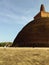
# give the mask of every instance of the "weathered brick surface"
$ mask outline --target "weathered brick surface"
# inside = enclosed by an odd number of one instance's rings
[[[27,24],[19,33],[15,39],[12,45],[13,46],[17,47],[15,46],[22,47],[49,47],[49,13],[45,12],[45,9],[44,11],[42,4],[41,6],[41,10],[43,10],[39,12],[41,13],[39,13],[35,16],[34,20]]]

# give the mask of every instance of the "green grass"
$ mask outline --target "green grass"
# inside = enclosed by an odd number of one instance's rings
[[[5,48],[1,47],[0,50],[0,65],[49,65],[49,48]]]

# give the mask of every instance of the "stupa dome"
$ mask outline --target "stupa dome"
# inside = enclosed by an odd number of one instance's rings
[[[14,40],[13,45],[12,43],[12,47],[49,47],[49,13],[45,11],[44,5],[41,5],[40,11],[34,18],[34,20],[30,21],[18,34]]]

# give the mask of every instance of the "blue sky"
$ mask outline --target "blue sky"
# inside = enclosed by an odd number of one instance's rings
[[[40,5],[43,4],[44,4],[46,11],[49,11],[49,0],[0,0],[0,42],[9,42],[7,41],[13,42],[14,39],[20,31],[26,24],[32,20],[33,20],[33,18],[40,10]]]

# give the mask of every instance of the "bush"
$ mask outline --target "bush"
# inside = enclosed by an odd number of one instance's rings
[[[12,44],[12,42],[0,42],[0,47],[5,47],[3,46],[10,47]]]

